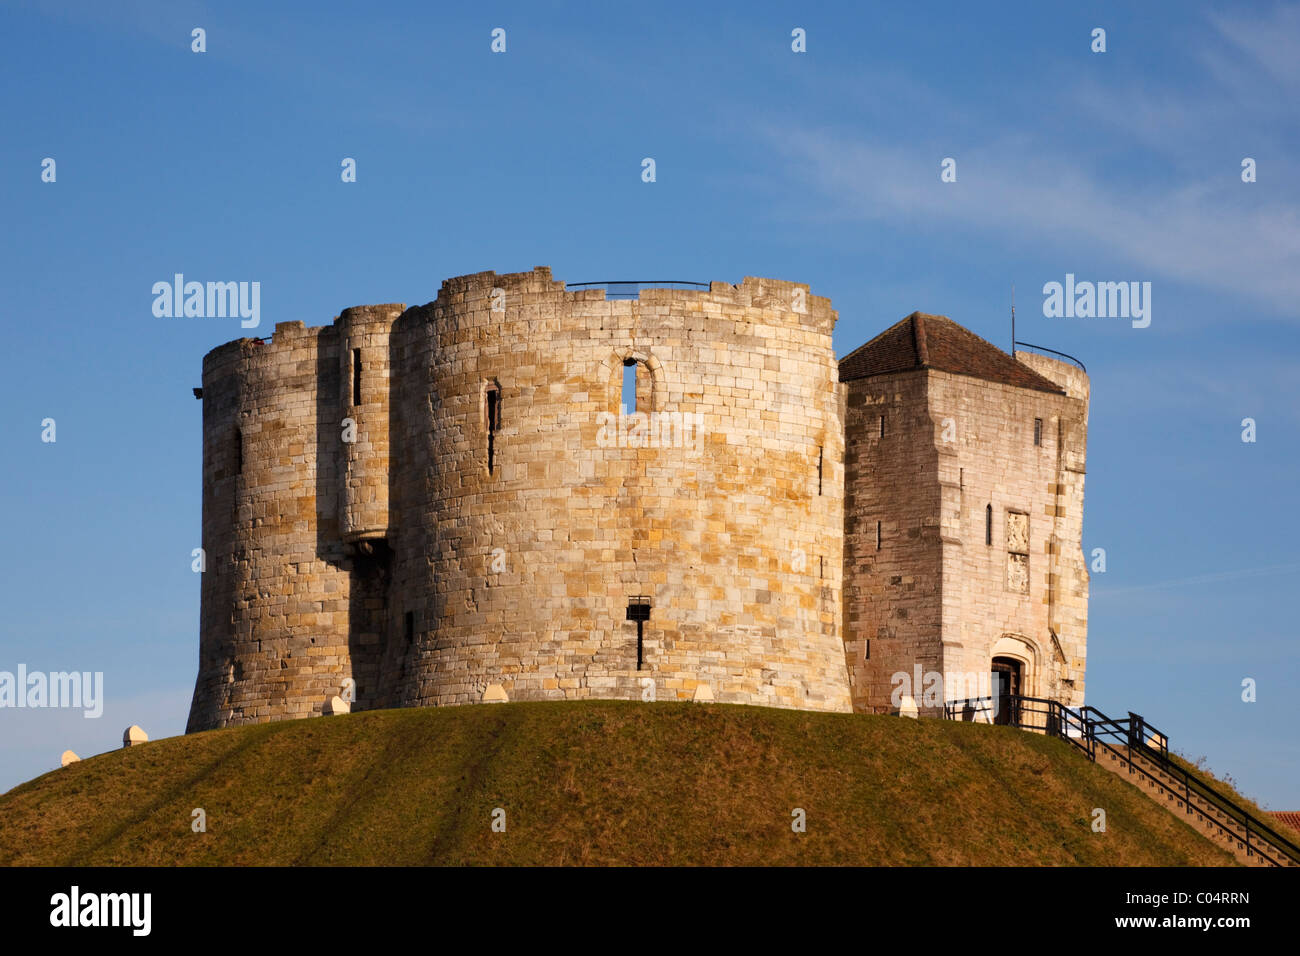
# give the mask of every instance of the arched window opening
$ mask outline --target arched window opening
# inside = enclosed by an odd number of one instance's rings
[[[623,364],[622,393],[621,402],[623,414],[631,414],[637,412],[637,360],[629,358],[624,360]]]

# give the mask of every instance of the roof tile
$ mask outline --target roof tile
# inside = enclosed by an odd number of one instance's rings
[[[844,382],[902,371],[925,368],[965,375],[1018,387],[1064,394],[1063,388],[947,317],[915,312],[839,360],[840,381]]]

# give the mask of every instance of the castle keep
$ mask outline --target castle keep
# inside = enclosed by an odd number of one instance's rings
[[[756,277],[696,290],[647,288],[631,299],[608,298],[603,288],[568,289],[544,268],[517,274],[480,273],[448,280],[428,306],[377,305],[347,309],[326,327],[281,322],[269,340],[241,339],[213,350],[203,361],[203,549],[200,666],[187,731],[317,714],[334,694],[355,697],[352,709],[474,703],[496,684],[512,699],[698,699],[833,711],[891,711],[899,671],[996,673],[1017,692],[1082,704],[1088,579],[1081,548],[1088,380],[1078,367],[1022,351],[1011,357],[946,318],[913,314],[837,363],[831,342],[836,312],[805,285]]]

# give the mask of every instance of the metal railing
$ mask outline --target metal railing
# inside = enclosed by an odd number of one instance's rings
[[[1196,777],[1169,756],[1167,735],[1132,711],[1126,719],[1113,719],[1090,705],[1076,711],[1056,701],[1015,695],[949,701],[944,704],[945,719],[1000,724],[1055,736],[1068,741],[1095,762],[1101,747],[1126,764],[1128,771],[1177,796],[1177,787],[1181,784],[1183,805],[1188,815],[1197,812],[1227,838],[1243,844],[1247,857],[1256,856],[1275,866],[1300,865],[1300,845],[1260,819],[1257,815]],[[1134,758],[1147,762],[1153,770],[1168,779],[1161,779]],[[1212,809],[1193,806],[1193,796]]]
[[[945,704],[944,716],[951,720],[1008,725],[1019,729],[1042,733],[1066,739],[1085,752],[1092,759],[1094,752],[1091,745],[1093,741],[1084,718],[1078,713],[1056,701],[1019,695],[1005,695],[1001,697],[984,697],[950,701]]]
[[[1068,354],[1049,348],[1035,345],[1021,341],[1014,341],[1012,345],[1031,349],[1037,351],[1050,353],[1065,359],[1076,365],[1086,374],[1086,368],[1080,360]]]
[[[604,288],[606,292],[606,299],[638,299],[642,289],[653,288],[684,289],[700,289],[708,291],[711,283],[680,280],[606,280],[597,282],[566,283],[565,290],[588,288]]]

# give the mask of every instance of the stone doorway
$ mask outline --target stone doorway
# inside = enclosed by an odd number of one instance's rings
[[[994,657],[991,666],[991,693],[995,703],[994,724],[1011,725],[1019,723],[1019,703],[1012,698],[1022,694],[1022,665],[1020,661],[1006,657]]]

